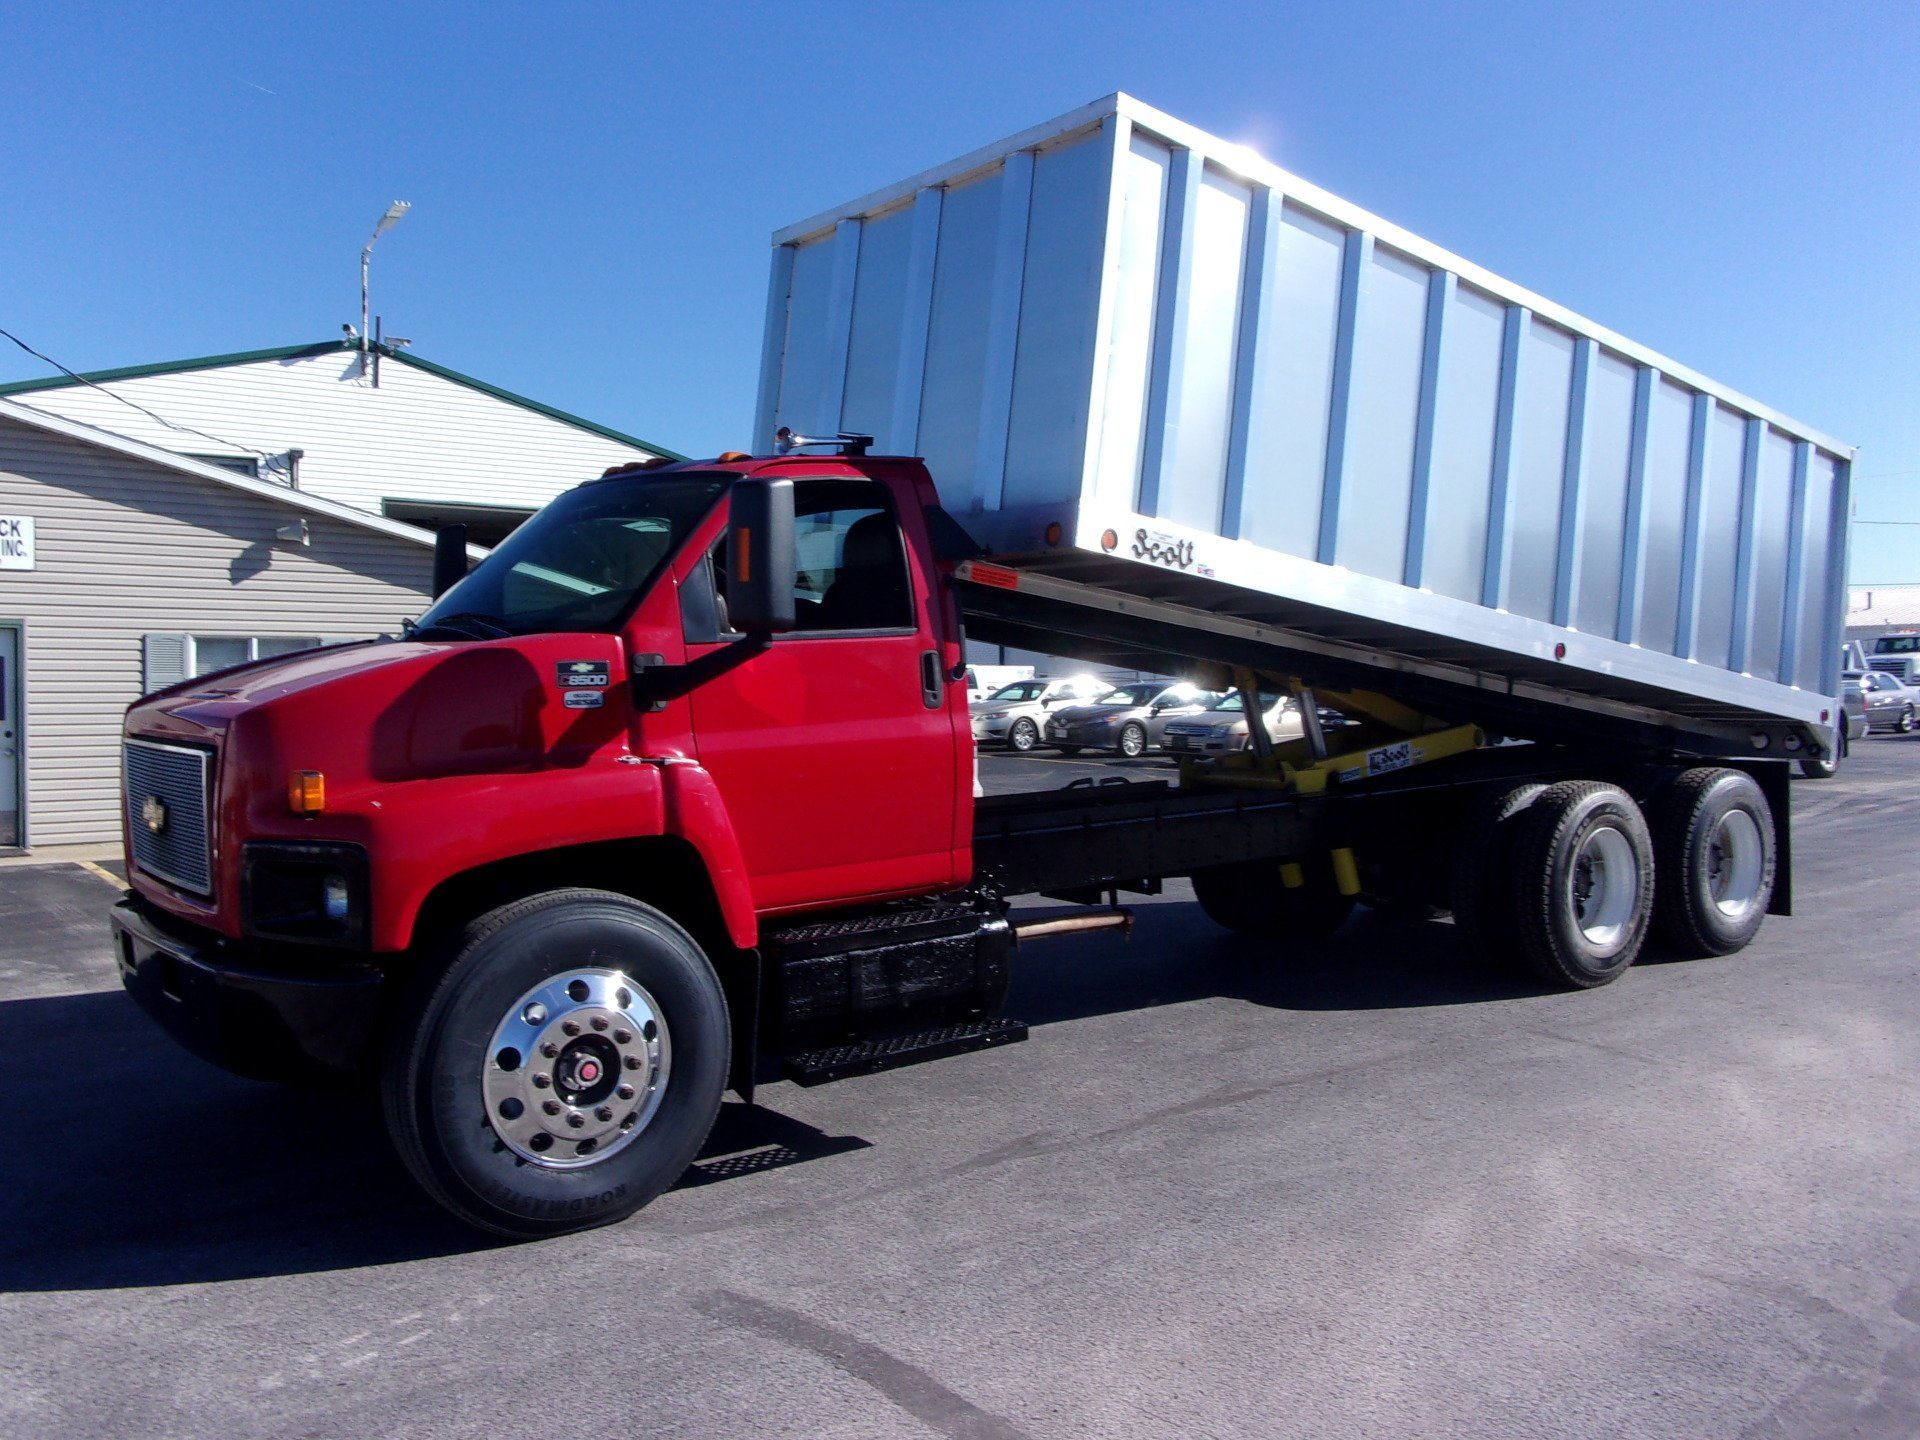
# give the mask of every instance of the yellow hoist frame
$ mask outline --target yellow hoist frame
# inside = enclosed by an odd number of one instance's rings
[[[1268,693],[1281,688],[1292,696],[1302,718],[1303,734],[1295,739],[1273,744],[1256,718],[1264,712],[1259,703],[1262,675],[1244,667],[1225,672],[1233,688],[1241,693],[1248,715],[1249,749],[1212,760],[1183,756],[1180,761],[1181,786],[1277,789],[1303,795],[1324,794],[1332,784],[1348,785],[1480,749],[1488,742],[1478,725],[1447,725],[1383,695],[1365,691],[1315,691],[1296,677],[1266,676]],[[1343,735],[1342,741],[1360,740],[1359,746],[1330,754],[1318,723],[1319,702],[1361,721],[1359,736]],[[1352,848],[1339,845],[1328,852],[1334,880],[1340,894],[1357,895],[1362,888]],[[1302,864],[1284,861],[1279,868],[1284,886],[1297,890],[1308,882]]]

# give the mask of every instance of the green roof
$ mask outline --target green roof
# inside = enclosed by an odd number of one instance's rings
[[[680,453],[494,385],[386,344],[377,344],[370,347],[390,359],[586,431],[677,461],[689,458]],[[101,384],[122,380],[359,350],[359,342],[341,339],[87,372],[80,376],[80,381]],[[77,380],[64,376],[0,383],[0,396],[13,396],[76,385]]]

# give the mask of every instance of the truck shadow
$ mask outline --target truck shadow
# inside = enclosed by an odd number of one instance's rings
[[[0,1293],[139,1287],[231,1280],[392,1264],[489,1249],[497,1243],[445,1216],[416,1189],[385,1140],[375,1098],[365,1090],[303,1092],[234,1078],[178,1049],[118,990],[0,1002],[0,1093],[7,1095],[8,1143],[0,1149]],[[681,1185],[712,1184],[867,1146],[859,1137],[829,1135],[772,1111],[729,1100],[709,1142]]]
[[[1123,942],[1110,933],[1042,942],[1017,958],[1007,1012],[1036,1025],[1226,996],[1277,1009],[1301,1011],[1372,1010],[1490,1003],[1551,993],[1549,988],[1461,954],[1451,924],[1359,909],[1332,939],[1277,947],[1230,934],[1209,920],[1195,902],[1139,905],[1133,936]]]

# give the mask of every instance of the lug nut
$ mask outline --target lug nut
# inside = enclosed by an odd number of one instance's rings
[[[638,1056],[628,1055],[624,1059],[625,1068],[632,1070],[638,1070],[641,1066],[641,1061]]]
[[[564,1021],[562,1026],[563,1032],[570,1037],[577,1036],[580,1032],[580,1027],[578,1023],[572,1020]]]
[[[542,1103],[543,1112],[551,1116],[559,1114],[562,1108],[557,1101],[550,1099]]]
[[[623,1028],[613,1031],[613,1038],[617,1044],[624,1046],[632,1042],[633,1036],[631,1031]]]
[[[551,1059],[557,1057],[559,1053],[559,1048],[554,1044],[549,1042],[541,1046],[541,1053],[547,1058]]]
[[[633,1098],[635,1094],[634,1088],[630,1085],[626,1084],[622,1084],[616,1089],[617,1096],[623,1100],[629,1100]]]
[[[595,1015],[590,1021],[592,1028],[597,1031],[605,1031],[608,1027],[608,1021],[602,1016]]]
[[[538,1073],[532,1076],[531,1082],[535,1088],[544,1089],[548,1088],[551,1082],[550,1077],[543,1073]]]
[[[596,1118],[603,1122],[611,1121],[613,1113],[611,1107],[601,1106],[595,1112]]]
[[[566,1118],[566,1123],[573,1128],[579,1128],[583,1126],[585,1122],[585,1117],[578,1112],[574,1111],[569,1113]]]

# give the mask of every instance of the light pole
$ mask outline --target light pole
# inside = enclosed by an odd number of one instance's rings
[[[378,239],[409,212],[412,207],[410,201],[396,200],[387,209],[377,223],[361,255],[361,312],[360,343],[363,377],[369,373],[370,322],[369,317],[369,280],[371,251]]]

